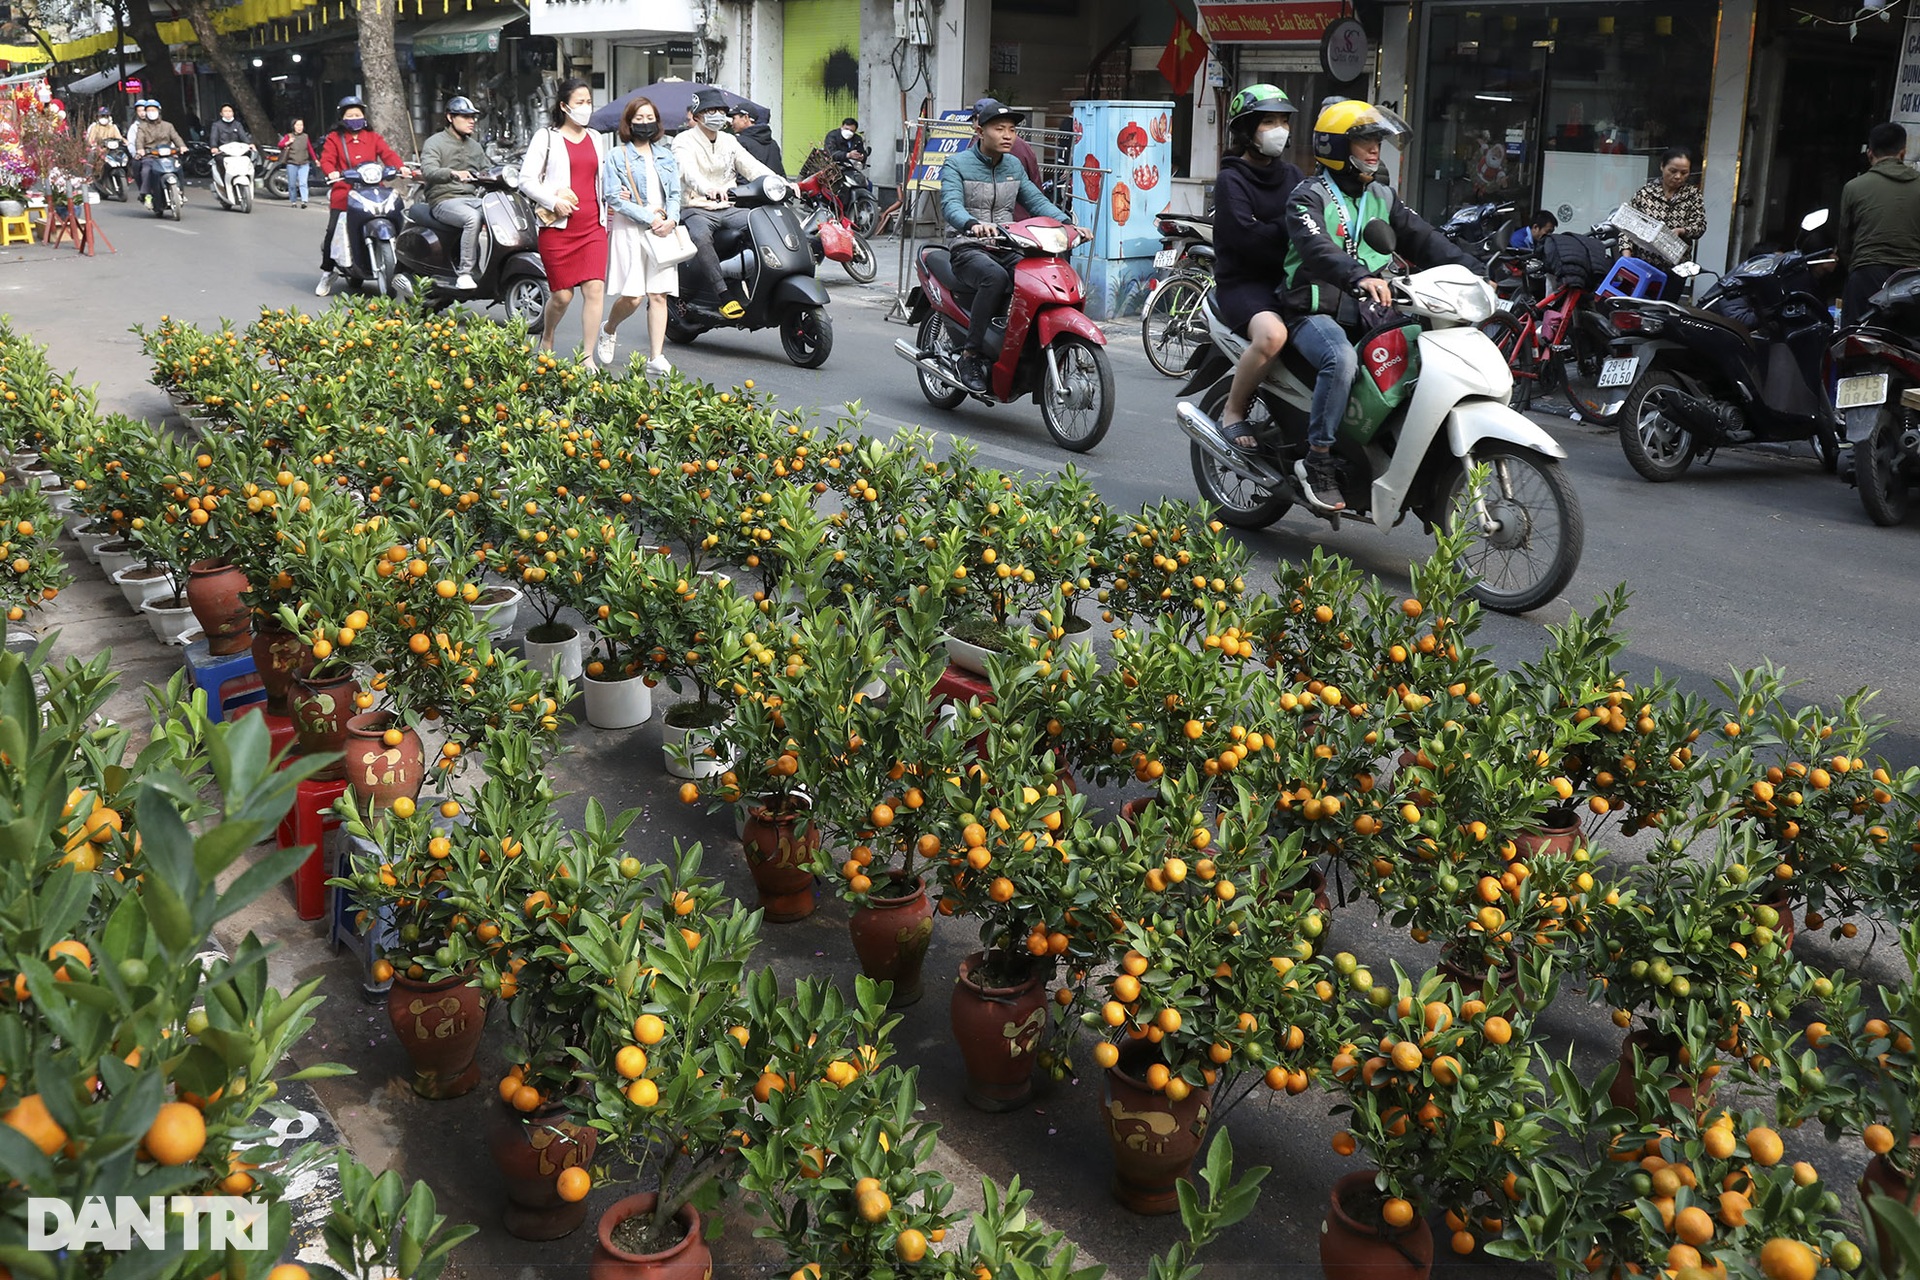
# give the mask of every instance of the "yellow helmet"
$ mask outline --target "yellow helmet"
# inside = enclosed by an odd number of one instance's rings
[[[1350,160],[1350,142],[1355,139],[1404,139],[1411,132],[1405,121],[1393,111],[1356,99],[1326,103],[1315,121],[1313,136],[1313,151],[1317,163],[1330,170],[1345,171]],[[1369,172],[1361,175],[1370,179],[1375,175]]]

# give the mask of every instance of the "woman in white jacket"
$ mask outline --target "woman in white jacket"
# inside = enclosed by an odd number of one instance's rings
[[[539,232],[538,242],[551,293],[542,320],[541,349],[553,350],[556,332],[577,288],[583,293],[583,361],[594,368],[595,339],[602,319],[608,258],[607,211],[598,194],[598,177],[608,149],[606,137],[586,127],[593,110],[590,85],[576,77],[561,82],[549,126],[532,139],[521,169],[520,191],[553,216]]]

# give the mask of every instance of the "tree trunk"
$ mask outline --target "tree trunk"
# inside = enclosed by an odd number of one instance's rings
[[[404,157],[414,155],[416,144],[395,51],[395,19],[398,0],[362,0],[358,16],[358,43],[369,118],[373,127]]]
[[[225,84],[237,113],[260,146],[271,146],[277,141],[278,133],[247,78],[245,66],[235,55],[215,26],[214,16],[207,0],[184,0],[182,7],[198,39]],[[215,103],[206,122],[210,129],[220,104]]]
[[[144,87],[140,95],[160,102],[163,118],[174,123],[185,136],[187,115],[183,91],[166,43],[158,32],[150,0],[127,0],[127,30],[134,38],[144,64],[138,75]]]

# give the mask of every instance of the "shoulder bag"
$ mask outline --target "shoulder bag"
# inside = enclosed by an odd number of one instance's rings
[[[644,251],[654,267],[662,269],[675,266],[694,257],[696,250],[689,234],[684,226],[676,222],[673,230],[665,236],[657,235],[649,228],[643,228],[641,238]],[[631,151],[622,143],[620,158],[625,173],[627,189],[636,196],[634,203],[641,203],[646,189],[636,185],[630,162]],[[656,165],[650,158],[649,165]]]

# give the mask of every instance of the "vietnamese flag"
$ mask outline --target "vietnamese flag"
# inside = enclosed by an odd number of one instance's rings
[[[1172,87],[1175,95],[1183,95],[1191,91],[1195,79],[1206,60],[1208,49],[1207,42],[1176,7],[1174,29],[1156,67]]]

